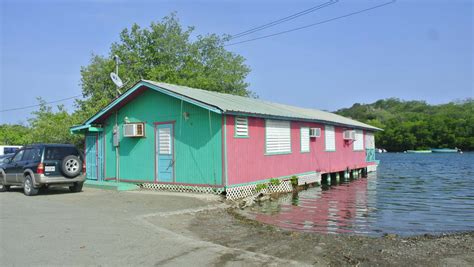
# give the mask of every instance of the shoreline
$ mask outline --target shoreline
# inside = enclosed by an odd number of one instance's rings
[[[429,237],[434,238],[439,238],[447,236],[452,236],[459,235],[470,234],[474,235],[474,230],[468,230],[448,232],[438,233],[430,233],[418,234],[406,236],[401,235],[392,233],[383,233],[377,236],[371,235],[358,234],[348,233],[324,233],[313,231],[302,231],[287,229],[280,228],[274,225],[261,222],[248,217],[245,213],[247,213],[246,209],[243,210],[232,207],[226,209],[227,212],[238,220],[249,223],[256,224],[260,225],[260,227],[269,227],[277,229],[281,231],[285,231],[294,232],[305,234],[335,235],[348,236],[371,238],[377,239],[378,238],[397,238],[402,239],[425,238]]]
[[[203,240],[234,248],[265,254],[283,259],[299,261],[303,263],[322,266],[334,265],[369,266],[377,265],[390,266],[398,265],[461,266],[474,266],[474,231],[434,235],[426,234],[406,237],[390,234],[378,237],[347,234],[326,234],[314,232],[301,232],[283,229],[247,218],[240,210],[232,208],[200,212],[186,218],[186,231],[191,234]]]

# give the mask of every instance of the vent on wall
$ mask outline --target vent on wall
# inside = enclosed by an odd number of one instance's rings
[[[145,135],[144,127],[144,123],[140,122],[141,123],[130,123],[124,124],[124,137],[144,137]]]
[[[248,118],[246,117],[236,117],[235,120],[235,136],[238,137],[248,137]]]

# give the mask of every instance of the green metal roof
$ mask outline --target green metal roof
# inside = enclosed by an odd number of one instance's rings
[[[218,113],[280,119],[310,121],[339,125],[372,130],[382,130],[382,129],[354,120],[332,113],[314,109],[309,109],[269,102],[258,99],[227,94],[165,83],[146,80],[141,80],[136,84],[96,114],[84,122],[82,125],[89,125],[112,109],[119,103],[130,95],[136,90],[142,86],[146,86],[152,89],[197,105]],[[73,126],[70,131],[77,131],[83,128],[83,126]]]
[[[258,117],[269,117],[282,118],[294,120],[299,120],[323,122],[373,130],[381,130],[381,129],[364,123],[341,116],[336,114],[315,109],[311,109],[303,108],[270,102],[252,98],[233,95],[176,85],[159,82],[144,80],[144,82],[154,85],[172,92],[198,101],[211,106],[219,108],[225,114],[241,114]]]

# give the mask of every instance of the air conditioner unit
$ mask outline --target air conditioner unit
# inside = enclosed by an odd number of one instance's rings
[[[309,134],[311,138],[317,138],[321,136],[321,128],[310,128],[310,132]]]
[[[124,137],[143,137],[145,136],[144,129],[144,123],[127,123],[125,124],[124,125]]]
[[[346,140],[355,140],[355,131],[353,130],[345,130],[343,134],[343,139]]]

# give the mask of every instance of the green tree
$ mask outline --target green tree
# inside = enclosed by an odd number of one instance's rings
[[[22,145],[29,144],[31,141],[31,130],[27,126],[21,125],[14,125],[2,124],[4,125],[0,125],[0,145]]]
[[[33,112],[33,117],[29,119],[31,139],[33,143],[69,143],[74,144],[79,147],[82,147],[83,139],[81,136],[70,134],[69,128],[73,125],[78,123],[78,116],[68,113],[63,105],[57,105],[57,111],[53,111],[52,107],[47,105],[45,101],[38,97],[40,104],[39,110]]]
[[[142,28],[135,23],[130,29],[124,29],[120,35],[120,41],[111,44],[109,55],[105,56],[93,55],[89,65],[81,68],[81,81],[84,100],[78,101],[80,117],[84,119],[96,112],[115,97],[116,89],[109,77],[109,73],[114,71],[113,55],[118,55],[122,62],[119,66],[119,74],[128,87],[140,79],[145,79],[182,85],[226,93],[247,96],[252,95],[245,80],[250,70],[244,63],[244,58],[226,50],[224,44],[226,37],[213,34],[191,38],[194,28],[192,27],[183,28],[174,13],[164,18],[159,22],[154,22],[147,28]]]
[[[108,55],[92,55],[89,64],[81,68],[81,80],[82,92],[84,99],[76,101],[76,110],[70,115],[63,106],[58,106],[56,111],[40,99],[40,107],[38,111],[33,112],[28,126],[20,126],[0,125],[0,142],[6,144],[23,144],[44,142],[53,143],[72,143],[82,147],[83,137],[70,134],[69,129],[73,125],[81,123],[102,108],[117,96],[116,89],[110,78],[109,74],[116,68],[112,57],[117,54],[121,60],[119,73],[126,84],[122,90],[128,88],[140,79],[145,79],[171,83],[215,91],[245,96],[254,96],[247,88],[248,84],[244,81],[251,70],[244,63],[245,59],[241,56],[228,51],[224,47],[224,43],[227,37],[213,34],[191,37],[195,28],[182,26],[174,13],[160,21],[151,23],[148,28],[142,28],[136,24],[121,32],[119,41],[112,44]]]
[[[341,109],[337,111],[338,114],[356,119],[384,129],[384,131],[376,133],[376,140],[377,146],[385,148],[391,151],[402,151],[410,149],[445,148],[452,148],[456,147],[466,150],[474,150],[474,100],[469,98],[465,100],[439,105],[430,105],[423,101],[405,101],[395,98],[388,98],[390,99],[379,100],[371,104],[364,104],[356,103],[350,108]]]

